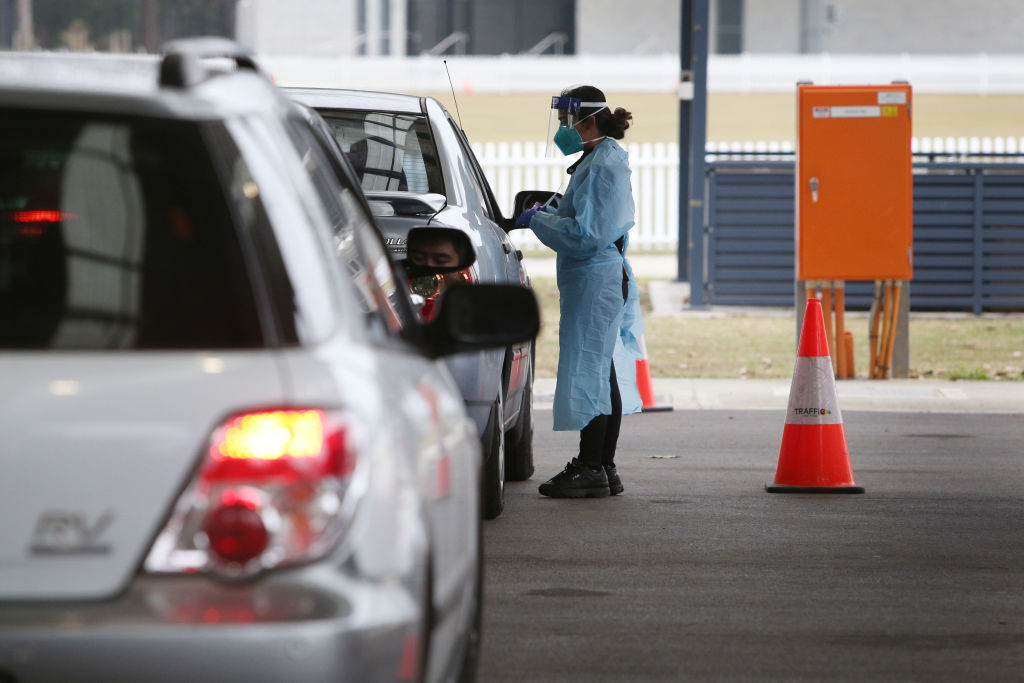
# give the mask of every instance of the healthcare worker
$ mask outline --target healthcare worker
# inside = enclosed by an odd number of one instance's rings
[[[641,411],[641,401],[635,383],[635,362],[640,356],[638,340],[643,330],[637,290],[626,256],[629,230],[635,222],[627,152],[614,141],[622,139],[632,117],[623,107],[611,110],[599,88],[577,85],[552,98],[550,141],[564,155],[584,152],[568,169],[570,183],[557,208],[535,206],[519,215],[516,225],[529,227],[545,245],[557,252],[556,272],[560,298],[559,359],[554,406],[554,430],[580,430],[579,454],[568,462],[564,470],[539,487],[541,495],[564,498],[600,497],[622,493],[624,488],[616,468],[615,455],[622,415]]]

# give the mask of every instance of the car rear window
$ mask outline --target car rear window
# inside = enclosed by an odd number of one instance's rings
[[[362,111],[320,110],[360,179],[363,191],[402,191],[444,194],[443,176],[427,118],[422,115]]]
[[[256,306],[230,212],[197,123],[20,110],[0,111],[0,245],[0,347],[20,349],[145,349],[252,348],[263,344]]]

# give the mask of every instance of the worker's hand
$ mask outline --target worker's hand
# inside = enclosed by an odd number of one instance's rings
[[[537,212],[539,210],[536,208],[532,208],[523,212],[518,218],[515,223],[515,227],[529,227],[530,221]]]

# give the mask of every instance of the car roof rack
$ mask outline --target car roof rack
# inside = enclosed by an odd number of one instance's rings
[[[173,40],[165,43],[161,50],[164,55],[160,65],[159,82],[160,87],[188,88],[204,81],[221,72],[203,66],[200,60],[220,58],[233,60],[237,69],[261,73],[251,50],[229,39],[220,37],[200,37]]]

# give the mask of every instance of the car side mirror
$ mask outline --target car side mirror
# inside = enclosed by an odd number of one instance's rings
[[[449,287],[440,301],[436,317],[419,328],[419,344],[428,356],[436,358],[457,353],[502,347],[536,338],[540,328],[540,314],[538,302],[532,290],[523,286],[482,284],[466,285],[459,284]]]
[[[410,279],[427,275],[447,274],[468,268],[476,261],[476,254],[469,236],[464,232],[457,229],[437,227],[419,227],[410,229],[407,236],[406,251],[406,259],[401,263]]]
[[[554,208],[558,208],[558,204],[562,197],[561,193],[543,190],[525,190],[517,193],[514,200],[512,218],[507,224],[506,230],[516,229],[515,220],[527,209],[538,203],[542,205],[546,204]]]

